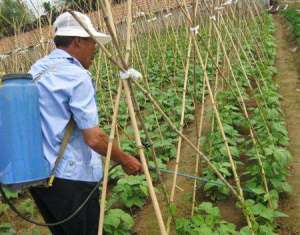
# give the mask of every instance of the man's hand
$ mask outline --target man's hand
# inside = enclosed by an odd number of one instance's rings
[[[86,144],[95,151],[104,156],[106,157],[109,140],[107,135],[98,127],[93,127],[95,128],[83,129],[83,137]],[[111,157],[115,162],[120,163],[127,174],[136,174],[143,171],[142,166],[139,160],[134,157],[127,154],[120,149],[119,149],[117,145],[113,144],[112,147],[111,153]]]
[[[138,161],[135,157],[128,155],[123,159],[122,160],[122,166],[124,170],[126,173],[131,175],[136,174],[143,171],[142,165],[139,160]]]

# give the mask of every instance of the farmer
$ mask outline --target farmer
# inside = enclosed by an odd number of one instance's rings
[[[31,67],[30,72],[37,81],[40,101],[40,109],[42,120],[43,142],[43,153],[53,169],[68,122],[72,118],[76,124],[63,156],[56,169],[54,182],[52,187],[35,187],[31,189],[31,193],[44,219],[48,223],[56,222],[67,217],[82,204],[96,184],[103,177],[101,159],[99,154],[106,156],[108,144],[108,136],[99,128],[98,113],[95,98],[95,92],[92,82],[91,75],[88,70],[92,62],[96,49],[94,41],[69,13],[60,14],[54,23],[54,41],[56,48],[47,56],[39,60]],[[49,228],[53,235],[97,235],[99,212],[99,191],[97,191],[77,216],[65,224]],[[112,151],[112,159],[121,164],[124,170],[129,174],[139,173],[143,167],[137,159],[125,153],[114,144]],[[75,12],[92,34],[104,44],[110,41],[110,36],[96,31],[89,17],[79,12]]]

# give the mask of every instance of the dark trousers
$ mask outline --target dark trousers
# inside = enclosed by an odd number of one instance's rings
[[[31,194],[36,204],[46,223],[51,223],[56,222],[65,218],[71,214],[82,204],[96,184],[97,183],[92,183],[67,180],[56,178],[55,179],[52,187],[34,187],[30,189]],[[99,190],[97,190],[92,196],[89,201],[74,218],[64,224],[52,227],[49,227],[53,235],[98,235],[99,209]]]

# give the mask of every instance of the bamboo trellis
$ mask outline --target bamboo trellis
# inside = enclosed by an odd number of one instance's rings
[[[251,26],[260,27],[264,22],[262,10],[255,1],[247,0],[240,1],[239,6],[233,4],[222,6],[223,0],[217,0],[209,2],[194,0],[190,6],[185,0],[176,0],[179,7],[176,11],[182,18],[181,27],[173,23],[175,17],[171,15],[170,1],[164,0],[164,11],[153,13],[149,10],[146,15],[134,20],[132,10],[133,4],[132,0],[127,1],[127,15],[123,35],[120,35],[114,23],[111,4],[108,0],[98,2],[103,15],[98,15],[100,22],[101,16],[105,18],[105,23],[113,40],[113,48],[108,49],[95,39],[101,50],[101,56],[105,56],[105,67],[109,67],[108,60],[121,71],[125,72],[137,61],[139,62],[144,84],[133,80],[119,80],[116,95],[111,90],[114,75],[107,72],[109,91],[109,98],[111,106],[105,109],[112,109],[112,117],[108,148],[104,166],[104,174],[101,201],[101,206],[98,235],[103,234],[103,227],[105,212],[105,206],[112,145],[116,134],[118,143],[120,143],[120,137],[125,131],[119,129],[118,122],[119,109],[122,93],[126,96],[127,109],[134,131],[134,136],[146,178],[152,202],[159,227],[160,234],[168,234],[171,230],[171,216],[165,222],[153,185],[144,151],[139,128],[143,129],[152,147],[151,149],[159,180],[164,193],[164,198],[169,206],[176,202],[175,198],[177,182],[177,175],[180,164],[181,150],[183,141],[190,146],[195,154],[195,162],[194,175],[198,175],[202,164],[206,164],[231,192],[242,205],[242,209],[250,231],[254,235],[256,222],[254,217],[247,209],[245,203],[246,199],[241,184],[240,175],[229,145],[220,114],[217,99],[217,95],[220,89],[235,89],[235,96],[239,103],[246,119],[250,125],[250,137],[255,147],[257,160],[261,171],[261,177],[266,195],[269,194],[268,182],[264,170],[264,163],[259,154],[259,142],[254,129],[251,125],[250,117],[243,94],[243,89],[238,83],[238,79],[233,68],[233,64],[241,69],[243,77],[248,85],[249,89],[253,89],[244,64],[241,55],[245,58],[247,66],[253,67],[267,59],[266,50],[260,47],[263,39],[260,34],[258,38],[251,34]],[[174,50],[182,59],[179,63],[183,70],[183,89],[179,92],[175,90],[176,96],[182,96],[181,111],[179,123],[174,123],[150,91],[151,82],[148,76],[148,69],[143,63],[144,58],[142,50],[139,46],[139,36],[140,32],[148,36],[148,49],[146,55],[148,61],[151,41],[149,37],[153,37],[159,46],[158,50],[162,52],[167,50],[167,45],[160,45],[161,37],[175,38]],[[151,103],[161,139],[163,140],[164,134],[160,127],[157,115],[162,115],[165,121],[178,136],[176,156],[172,186],[169,193],[164,185],[159,166],[157,161],[158,157],[143,121],[143,114],[139,107],[134,88],[139,89]],[[205,155],[201,150],[200,139],[203,133],[203,123],[205,118],[206,106],[208,100],[213,108],[212,129],[215,121],[221,133],[234,178],[235,186],[230,183],[213,163],[210,155]],[[197,144],[193,143],[184,133],[186,110],[186,100],[189,93],[189,84],[193,84],[194,92],[193,102],[195,109],[195,133]],[[185,29],[187,41],[187,50],[182,54],[177,38],[181,29]],[[201,112],[198,117],[197,110],[196,86],[198,82],[202,84],[201,97]],[[266,86],[262,72],[258,68],[260,79],[253,78],[263,98],[261,87]],[[193,216],[196,199],[197,182],[194,181],[192,190],[193,194],[191,213]],[[202,77],[196,76],[195,71],[196,65],[200,65],[203,73]],[[162,67],[167,72],[166,57],[161,55]],[[50,48],[48,44],[41,43],[42,52],[48,52]],[[255,47],[255,53],[246,51],[243,45]],[[101,76],[100,63],[96,67],[96,76]],[[16,56],[14,69],[19,68],[17,64],[22,57]],[[209,66],[214,68],[214,76],[209,75]],[[202,32],[207,32],[208,40],[204,42]],[[271,137],[264,115],[261,111],[262,117],[265,121],[265,127]],[[171,81],[169,86],[176,87],[176,81]],[[23,63],[21,70],[25,70],[27,64]],[[71,10],[70,13],[82,24]],[[190,72],[194,65],[194,74]],[[101,81],[97,81],[97,85],[101,86]],[[266,106],[264,99],[261,106]],[[154,21],[162,22],[162,26]],[[270,199],[269,206],[273,207]],[[166,34],[162,36],[166,27]],[[216,45],[215,51],[212,45]],[[193,75],[193,80],[189,79]],[[103,102],[101,106],[105,106]]]

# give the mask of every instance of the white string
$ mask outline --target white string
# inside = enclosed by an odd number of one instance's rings
[[[164,15],[164,18],[168,18],[168,17],[172,16],[172,13],[167,13],[169,14]]]
[[[141,79],[142,78],[142,74],[138,71],[132,68],[129,68],[128,70],[124,72],[122,71],[120,71],[119,76],[120,74],[120,79],[124,80],[130,78],[134,79],[135,80]]]
[[[221,5],[223,6],[227,6],[228,5],[235,4],[239,1],[235,0],[228,0]]]
[[[215,7],[214,10],[219,11],[223,10],[225,8],[222,6],[218,7]]]
[[[195,26],[190,28],[190,32],[194,33],[196,36],[199,32],[199,25]]]
[[[157,17],[153,17],[153,18],[147,20],[147,22],[152,22],[157,20]]]
[[[5,54],[0,54],[0,60],[6,59],[6,58],[10,56]]]
[[[139,17],[145,16],[145,14],[142,10],[141,12],[137,12],[135,16],[136,18]]]
[[[286,10],[288,8],[288,4],[286,4],[283,10]]]
[[[216,21],[216,17],[217,16],[213,15],[208,18],[211,20],[212,20]]]

